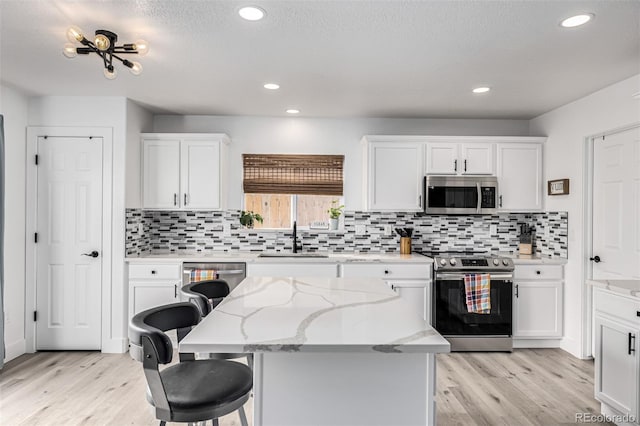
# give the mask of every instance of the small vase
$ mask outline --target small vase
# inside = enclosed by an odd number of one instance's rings
[[[338,230],[339,218],[330,218],[330,230]]]

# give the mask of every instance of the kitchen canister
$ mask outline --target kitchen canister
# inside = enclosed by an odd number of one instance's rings
[[[411,238],[409,237],[401,237],[400,240],[400,254],[411,254]]]

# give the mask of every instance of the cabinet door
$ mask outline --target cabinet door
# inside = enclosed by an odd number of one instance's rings
[[[140,283],[134,282],[130,282],[129,307],[130,318],[134,315],[144,310],[166,304],[174,303],[178,301],[178,283],[173,282]]]
[[[536,211],[542,209],[542,144],[506,143],[497,145],[497,173],[499,188],[499,208],[508,211]]]
[[[492,175],[495,173],[494,162],[494,144],[488,143],[470,143],[468,144],[461,144],[461,158],[462,164],[458,166],[458,170],[463,174],[480,175]]]
[[[417,314],[426,321],[430,323],[430,287],[428,282],[402,281],[387,281],[388,285],[399,294],[402,299],[406,301]]]
[[[640,384],[640,372],[638,358],[640,347],[638,343],[640,331],[634,328],[604,316],[596,314],[595,319],[595,383],[595,391],[597,399],[613,407],[621,412],[638,418],[638,388]]]
[[[189,209],[220,209],[220,186],[221,181],[220,166],[220,143],[209,141],[182,141],[181,146],[181,202],[183,207]]]
[[[422,143],[371,143],[369,147],[369,167],[368,210],[403,211],[422,211],[422,150]]]
[[[555,338],[562,337],[563,303],[561,282],[528,282],[516,281],[514,287],[514,308],[513,336],[517,338]]]
[[[431,174],[454,175],[460,172],[463,165],[458,162],[459,145],[454,143],[427,143],[425,146],[426,150],[425,157],[426,165],[425,170],[426,174]]]
[[[180,144],[178,140],[143,140],[143,204],[144,208],[180,208],[180,203],[179,197],[180,191]]]

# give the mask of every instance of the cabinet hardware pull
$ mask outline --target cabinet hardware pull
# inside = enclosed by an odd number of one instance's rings
[[[499,207],[502,207],[503,201],[502,203],[502,198],[503,198],[501,194],[499,197]]]
[[[174,284],[174,298],[177,298],[177,284]]]
[[[185,192],[184,197],[184,206],[188,205],[187,204],[187,195]]]
[[[515,294],[516,298],[519,298],[519,285],[516,285],[515,288]]]
[[[419,195],[418,200],[418,205],[421,209],[422,205],[422,197],[423,196]]]
[[[628,354],[630,355],[635,352],[635,347],[634,349],[635,343],[635,338],[636,338],[635,334],[629,333],[628,334]]]
[[[467,169],[467,161],[465,158],[464,163],[464,170],[466,173]]]
[[[155,270],[151,270],[151,274],[155,274],[158,272]]]
[[[638,318],[639,316],[640,318],[640,311],[637,311],[636,313]]]
[[[384,270],[384,274],[388,274],[391,272],[388,270]]]
[[[178,194],[174,193],[174,206],[177,206],[177,195]]]
[[[540,270],[536,270],[536,274],[539,275],[541,274],[541,271]]]
[[[454,172],[457,172],[457,159],[455,159],[454,162]]]

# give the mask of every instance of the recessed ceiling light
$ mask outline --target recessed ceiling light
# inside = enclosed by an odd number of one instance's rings
[[[477,87],[472,90],[473,93],[481,94],[482,93],[486,93],[490,91],[491,90],[490,87]]]
[[[562,27],[569,28],[580,26],[588,22],[594,18],[594,14],[581,14],[570,17],[563,20],[560,24]]]
[[[297,109],[287,109],[286,112],[290,114],[297,114],[301,112]]]
[[[253,6],[247,6],[239,9],[238,13],[243,19],[251,21],[257,21],[262,19],[265,15],[265,11],[259,7]]]
[[[267,83],[262,86],[266,89],[272,90],[276,90],[280,88],[280,87],[278,84],[274,83]]]

